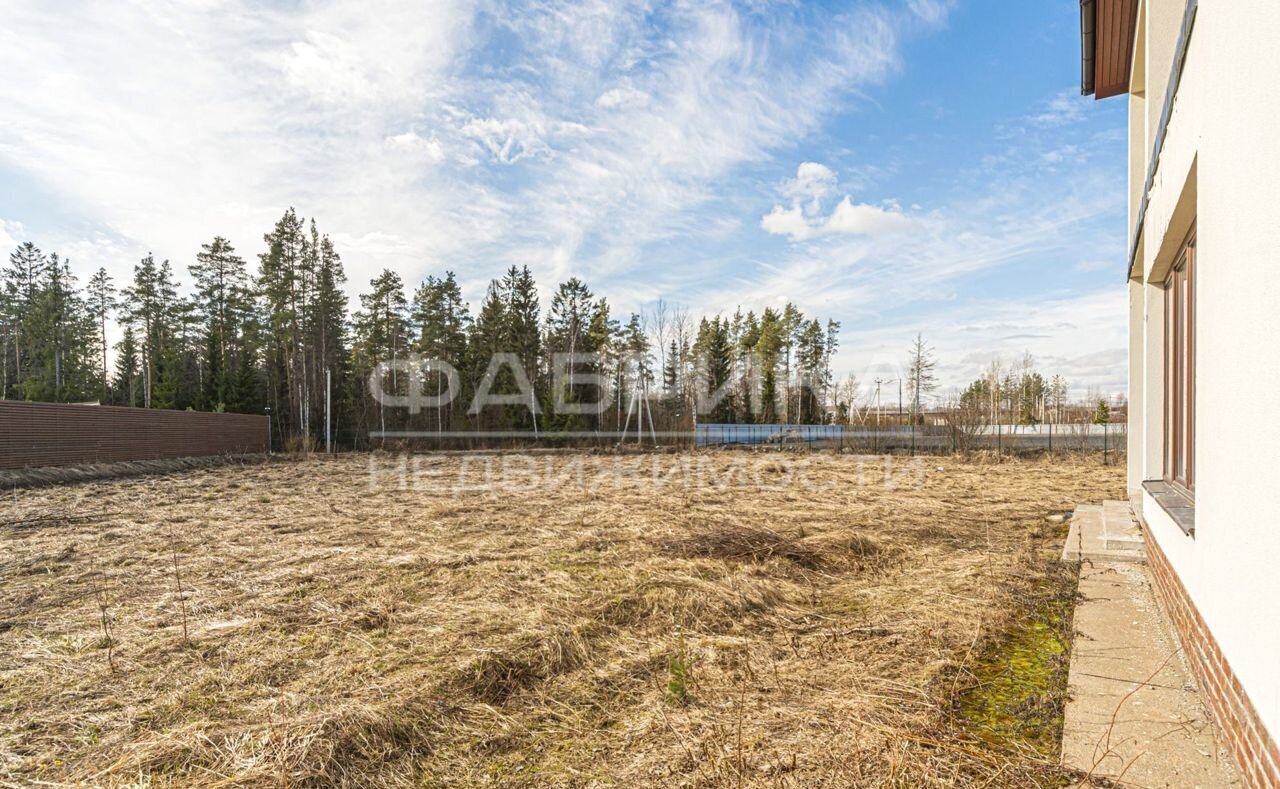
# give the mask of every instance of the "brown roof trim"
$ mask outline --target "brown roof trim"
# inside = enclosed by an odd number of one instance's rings
[[[1094,78],[1095,98],[1100,100],[1106,98],[1125,94],[1129,92],[1136,27],[1138,0],[1096,0]]]

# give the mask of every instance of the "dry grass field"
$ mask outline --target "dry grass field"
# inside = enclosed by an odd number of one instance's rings
[[[975,667],[1001,661],[1000,650],[1057,580],[1049,559],[1061,547],[1062,529],[1046,516],[1123,494],[1122,470],[1092,457],[994,462],[938,458],[898,462],[888,474],[878,457],[722,453],[646,456],[419,456],[399,476],[397,457],[354,456],[207,470],[6,493],[0,507],[0,783],[220,786],[788,786],[1059,785],[1054,756],[1029,738],[987,736],[961,709],[983,680]]]

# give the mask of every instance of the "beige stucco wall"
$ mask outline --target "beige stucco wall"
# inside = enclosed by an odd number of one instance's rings
[[[1197,227],[1196,535],[1185,536],[1148,496],[1143,501],[1144,518],[1199,609],[1273,737],[1280,737],[1280,421],[1275,410],[1280,393],[1280,143],[1280,59],[1274,43],[1280,40],[1280,2],[1202,1],[1149,204],[1141,256],[1144,314],[1132,323],[1133,347],[1144,354],[1132,392],[1145,401],[1143,431],[1131,434],[1141,462],[1131,462],[1130,472],[1148,480],[1162,477],[1162,292],[1158,288],[1193,217]],[[1150,139],[1156,131],[1167,78],[1185,0],[1146,0],[1146,105]]]

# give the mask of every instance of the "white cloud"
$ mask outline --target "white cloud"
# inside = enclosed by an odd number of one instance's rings
[[[6,255],[24,239],[23,225],[19,222],[0,219],[0,254]],[[3,259],[0,259],[0,265],[3,265]]]
[[[766,232],[779,235],[788,235],[797,240],[810,237],[812,229],[800,206],[796,205],[791,208],[776,206],[761,219],[761,226]]]
[[[470,120],[462,126],[461,133],[480,143],[488,152],[494,160],[503,164],[513,164],[527,157],[536,156],[550,157],[553,151],[543,138],[544,129],[515,119],[500,120],[492,118]]]
[[[907,0],[908,7],[924,22],[931,25],[940,25],[946,20],[951,8],[954,4],[954,0]]]
[[[349,43],[334,35],[317,31],[307,31],[306,40],[293,42],[282,59],[282,70],[292,86],[326,101],[340,101],[369,97],[372,92],[372,83],[366,75],[366,67],[361,61],[360,53]]]
[[[1093,101],[1081,95],[1078,88],[1068,88],[1061,91],[1048,101],[1042,110],[1028,118],[1031,123],[1041,126],[1059,126],[1077,122],[1082,118]]]
[[[1078,163],[1085,158],[1084,152],[1077,145],[1071,144],[1067,144],[1045,152],[1041,157],[1042,161],[1050,165],[1066,162]]]
[[[828,216],[822,214],[822,204],[824,199],[838,190],[837,175],[825,165],[813,162],[803,162],[798,166],[796,178],[785,181],[780,188],[782,194],[791,198],[791,207],[776,205],[761,219],[760,227],[770,234],[789,236],[794,242],[830,235],[857,235],[861,236],[882,235],[899,232],[910,227],[913,222],[894,201],[880,206],[853,202],[850,196],[845,195]]]
[[[864,204],[852,204],[850,197],[845,196],[826,221],[824,228],[825,232],[860,235],[880,235],[899,232],[912,226],[912,220],[905,216],[900,207],[892,203],[882,207]]]
[[[812,162],[803,162],[798,166],[796,178],[784,182],[781,192],[786,196],[797,199],[807,199],[816,204],[824,198],[835,191],[837,187],[837,176],[832,170],[823,164]]]
[[[388,148],[424,159],[429,162],[441,162],[445,157],[444,148],[438,140],[433,137],[429,138],[424,138],[412,131],[386,137],[385,142]]]
[[[651,98],[646,92],[627,87],[621,87],[608,90],[600,95],[595,104],[602,108],[609,109],[642,107],[648,104]]]
[[[412,244],[399,235],[379,232],[372,232],[357,236],[339,232],[332,234],[332,238],[340,255],[345,257],[358,255],[365,256],[385,256],[398,253],[411,252]]]

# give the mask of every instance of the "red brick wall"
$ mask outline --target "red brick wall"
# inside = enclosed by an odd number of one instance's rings
[[[268,450],[267,416],[95,406],[0,401],[0,469],[11,469],[214,455],[260,453]]]
[[[1148,561],[1164,606],[1175,626],[1185,654],[1198,685],[1247,785],[1254,787],[1280,787],[1280,750],[1261,722],[1251,702],[1191,599],[1146,525],[1143,529]]]

